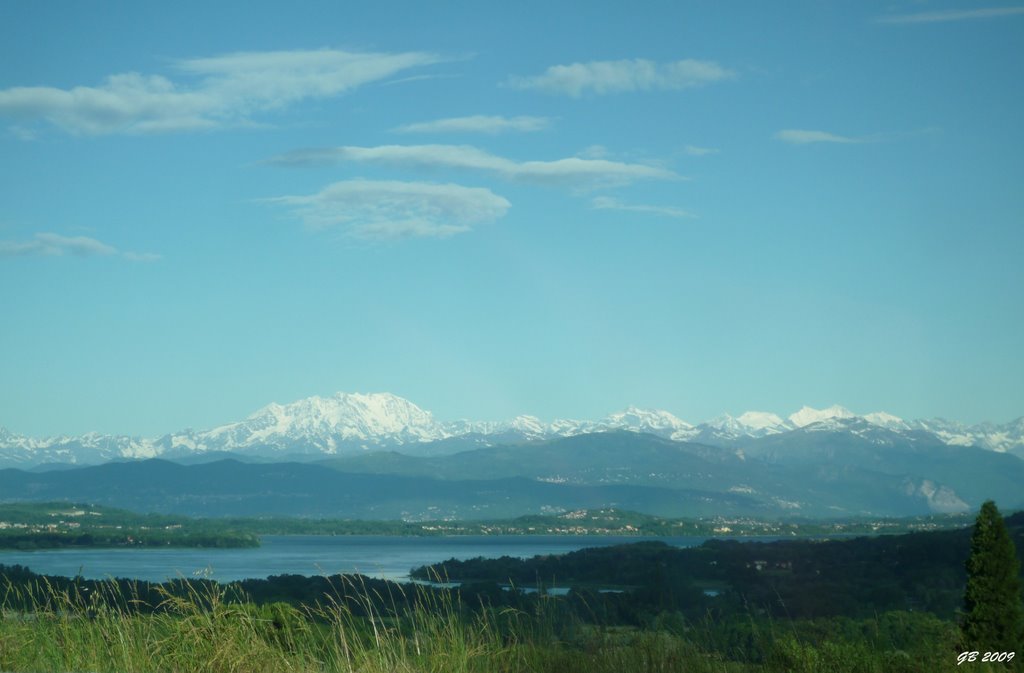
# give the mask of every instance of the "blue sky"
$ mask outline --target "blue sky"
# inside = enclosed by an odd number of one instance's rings
[[[800,406],[841,403],[861,413],[883,409],[901,416],[1004,421],[1024,414],[1024,157],[1024,4],[989,2],[587,3],[305,3],[297,9],[274,3],[2,3],[0,17],[0,426],[33,436],[94,431],[151,435],[234,420],[267,403],[341,391],[388,391],[407,397],[441,418],[596,417],[632,404],[666,409],[691,422],[754,408],[788,414]]]

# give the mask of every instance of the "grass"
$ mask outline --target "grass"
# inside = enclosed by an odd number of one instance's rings
[[[731,673],[790,671],[797,673],[907,673],[958,670],[952,631],[940,629],[931,642],[909,652],[879,644],[878,634],[890,626],[877,619],[875,636],[813,637],[793,624],[757,624],[728,639],[713,619],[697,625],[668,619],[649,629],[593,626],[564,613],[564,603],[556,599],[538,600],[531,612],[463,605],[457,593],[419,587],[383,595],[351,578],[315,605],[296,607],[282,603],[255,605],[233,587],[200,581],[181,581],[174,590],[164,589],[157,605],[146,604],[114,583],[100,583],[95,590],[59,589],[45,581],[4,588],[0,624],[0,670],[16,672],[81,671],[131,673],[161,672],[260,673],[299,671],[334,671],[350,673],[665,673],[676,671]],[[963,665],[973,672],[1008,670],[976,663]]]

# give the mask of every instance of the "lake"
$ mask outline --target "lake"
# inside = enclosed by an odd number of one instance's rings
[[[412,568],[449,559],[496,558],[504,555],[527,558],[537,555],[567,553],[578,549],[657,539],[674,546],[687,547],[700,545],[706,537],[535,536],[460,536],[438,537],[376,536],[262,536],[260,548],[230,549],[170,549],[136,548],[22,551],[0,551],[0,564],[25,566],[40,574],[70,576],[80,575],[93,579],[120,577],[159,582],[172,578],[204,575],[221,582],[283,574],[324,575],[356,572],[376,578],[406,580]],[[780,538],[745,538],[768,541]]]

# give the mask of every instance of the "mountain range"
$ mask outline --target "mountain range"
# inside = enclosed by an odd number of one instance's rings
[[[612,507],[665,516],[850,517],[970,512],[987,499],[995,499],[1008,508],[1024,507],[1024,418],[1004,425],[966,425],[941,421],[906,421],[884,412],[857,415],[842,407],[803,408],[784,419],[768,412],[749,412],[692,425],[665,411],[630,408],[594,421],[558,420],[548,423],[524,415],[507,422],[440,421],[412,403],[393,394],[338,394],[328,398],[312,397],[286,405],[270,404],[243,420],[204,431],[185,430],[154,439],[100,435],[31,439],[0,430],[0,500],[70,499],[139,510],[198,515],[280,515],[407,519],[490,518]]]
[[[631,407],[598,420],[556,420],[548,423],[532,416],[520,416],[505,422],[471,421],[441,421],[408,400],[388,393],[338,393],[329,397],[311,397],[287,404],[270,403],[243,420],[200,431],[188,429],[153,438],[91,433],[83,435],[31,438],[0,429],[0,467],[32,467],[47,464],[89,465],[119,459],[182,458],[225,453],[273,459],[360,455],[369,451],[394,449],[411,456],[446,455],[473,448],[534,442],[618,430],[647,433],[671,440],[742,449],[755,440],[770,437],[801,437],[808,432],[843,432],[866,437],[881,429],[909,440],[926,436],[946,445],[978,447],[996,452],[1024,456],[1024,417],[1001,425],[986,423],[971,425],[939,419],[907,421],[882,411],[859,416],[839,405],[817,410],[806,406],[784,419],[770,412],[747,412],[735,417],[726,414],[694,426],[666,411]]]
[[[563,514],[584,509],[616,508],[660,516],[798,518],[886,517],[971,511],[986,499],[995,499],[1010,510],[1024,506],[1024,459],[975,447],[949,446],[924,433],[912,441],[883,427],[864,434],[807,428],[753,440],[743,449],[727,449],[619,429],[520,444],[483,447],[446,455],[411,456],[395,451],[374,451],[302,462],[245,462],[208,453],[209,461],[187,464],[159,459],[108,462],[102,465],[36,472],[0,468],[0,501],[49,501],[87,502],[135,510],[203,516],[294,516],[414,520],[503,518],[532,514]]]

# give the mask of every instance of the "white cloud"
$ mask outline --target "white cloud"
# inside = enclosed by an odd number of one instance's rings
[[[69,89],[46,87],[17,87],[0,90],[0,114],[23,121],[44,120],[70,133],[93,135],[117,133],[149,133],[204,130],[227,125],[246,124],[254,113],[284,108],[302,100],[337,96],[367,83],[382,79],[404,70],[441,61],[440,57],[426,53],[362,53],[323,49],[306,51],[248,52],[179,61],[175,66],[190,82],[175,81],[161,75],[144,75],[132,72],[109,76],[101,85],[94,87],[80,86]]]
[[[551,66],[540,75],[528,77],[517,76],[509,78],[508,85],[522,89],[534,89],[577,97],[589,91],[598,94],[658,90],[677,90],[699,86],[733,77],[735,73],[714,62],[688,59],[665,63],[659,63],[644,59],[629,59],[614,61],[597,61]]]
[[[675,218],[693,218],[697,216],[692,213],[680,208],[669,206],[661,206],[637,204],[626,204],[612,197],[597,197],[591,200],[591,207],[600,210],[614,210],[656,215]]]
[[[775,139],[794,144],[807,144],[824,142],[829,143],[861,143],[865,140],[856,138],[844,136],[822,131],[813,130],[788,129],[779,131],[774,135]]]
[[[134,261],[155,261],[160,256],[151,253],[121,252],[114,247],[92,238],[82,236],[68,237],[52,233],[42,232],[35,234],[34,238],[24,241],[0,240],[0,257],[27,256],[37,255],[52,256],[72,255],[85,257],[118,255]]]
[[[715,148],[704,148],[691,145],[687,145],[684,149],[685,153],[691,156],[702,156],[719,153],[720,150]]]
[[[877,19],[878,23],[899,24],[929,23],[985,19],[1024,14],[1024,7],[983,8],[964,10],[945,10],[902,15],[885,16]]]
[[[589,187],[627,184],[641,179],[684,179],[672,171],[650,165],[573,157],[549,161],[516,161],[489,153],[472,146],[458,145],[386,145],[373,147],[344,146],[340,147],[300,150],[270,159],[269,163],[287,166],[305,165],[339,161],[391,165],[410,168],[429,169],[443,168],[469,170],[494,174],[500,178],[512,181]]]
[[[433,121],[414,123],[401,126],[393,130],[403,133],[474,133],[495,134],[512,131],[517,132],[530,132],[543,130],[549,127],[550,120],[544,117],[526,116],[511,117],[475,115],[471,116],[441,119]]]
[[[267,201],[290,207],[311,228],[320,229],[340,227],[349,235],[367,239],[390,239],[414,237],[446,237],[470,230],[473,226],[494,221],[503,216],[511,205],[507,200],[485,188],[474,188],[448,183],[385,181],[354,179],[333,183],[313,195],[276,197]]]

